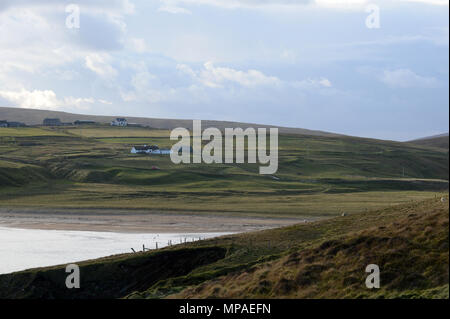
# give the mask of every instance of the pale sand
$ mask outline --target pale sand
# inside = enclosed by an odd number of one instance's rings
[[[238,216],[238,214],[199,214],[187,212],[155,212],[147,211],[103,209],[82,209],[8,208],[0,208],[0,226],[31,229],[66,230],[91,231],[103,231],[133,233],[182,233],[215,232],[246,232],[274,228],[311,221],[313,219],[297,218],[282,218]]]

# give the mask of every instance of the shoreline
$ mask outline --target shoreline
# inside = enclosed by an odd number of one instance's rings
[[[255,231],[314,221],[319,218],[258,217],[246,216],[238,216],[234,214],[217,214],[209,215],[186,212],[163,212],[141,211],[117,209],[91,209],[17,208],[0,208],[0,226],[5,227],[26,229],[92,231],[127,233],[189,233],[244,232]]]

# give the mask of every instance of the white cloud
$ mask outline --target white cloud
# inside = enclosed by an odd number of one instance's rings
[[[38,90],[28,91],[24,89],[18,91],[0,91],[0,97],[1,97],[20,107],[29,108],[43,108],[52,110],[57,109],[61,107],[61,102],[57,98],[55,93],[51,90],[44,90],[42,91]]]
[[[62,104],[62,108],[72,108],[83,110],[87,110],[91,108],[91,106],[97,101],[93,98],[81,98],[69,97],[65,97]]]
[[[368,0],[315,0],[315,4],[322,7],[340,9],[351,9],[358,8],[358,9],[362,8],[366,5],[368,4]]]
[[[85,65],[86,67],[100,76],[106,78],[113,78],[117,76],[117,70],[112,67],[109,63],[110,59],[110,55],[97,53],[89,54],[85,59]]]
[[[177,5],[177,0],[161,0],[162,4],[157,11],[164,12],[175,14],[191,14],[191,11],[187,9],[181,7]]]
[[[182,6],[194,6],[203,5],[214,6],[229,9],[246,8],[244,9],[283,8],[290,9],[303,7],[306,5],[314,5],[320,7],[332,9],[348,9],[352,10],[357,9],[363,9],[370,3],[382,4],[384,5],[388,4],[390,5],[403,2],[418,2],[431,5],[448,5],[449,1],[447,0],[380,0],[376,1],[364,0],[159,0],[162,4],[159,11],[164,11],[172,13],[191,13],[188,9],[183,8]]]
[[[97,101],[93,98],[79,98],[70,96],[59,99],[53,90],[34,90],[30,91],[23,88],[19,90],[12,90],[8,91],[4,90],[0,90],[0,97],[10,102],[14,106],[24,108],[56,110],[71,108],[74,109],[88,109]]]
[[[448,6],[449,4],[449,0],[401,0],[399,1],[406,2],[415,2],[427,4],[432,5],[444,5]]]
[[[228,83],[236,83],[242,86],[246,87],[269,86],[278,86],[283,82],[275,76],[268,76],[257,70],[240,71],[231,68],[221,67],[215,67],[212,62],[206,62],[204,65],[204,69],[198,72],[193,71],[191,68],[185,65],[178,65],[178,69],[196,79],[206,86],[214,88],[222,87]]]
[[[219,7],[227,9],[233,9],[244,8],[248,9],[277,8],[289,8],[303,6],[314,2],[314,0],[160,0],[161,4],[159,11],[163,11],[176,14],[179,13],[191,13],[191,11],[183,7],[186,6],[194,6],[203,5]]]
[[[409,69],[398,69],[396,70],[385,70],[380,78],[382,82],[393,88],[434,88],[439,86],[439,83],[437,79],[433,77],[427,77],[418,75]]]
[[[143,53],[148,52],[148,48],[145,39],[139,38],[129,38],[131,39],[127,40],[127,46],[133,51],[139,53]]]
[[[99,99],[98,102],[102,103],[103,104],[110,105],[114,104],[111,102],[103,99]]]
[[[207,87],[214,88],[222,88],[230,84],[237,84],[245,88],[268,87],[276,88],[289,87],[304,89],[327,88],[332,87],[331,81],[324,77],[317,79],[309,79],[298,81],[284,81],[275,76],[269,76],[258,70],[253,70],[243,71],[225,67],[217,67],[211,62],[206,62],[202,70],[196,72],[193,69],[186,65],[182,64],[177,65],[177,69]]]
[[[332,87],[332,84],[330,80],[322,77],[323,78],[315,79],[305,79],[307,80],[293,82],[292,85],[293,86],[297,88],[309,89],[318,88],[328,88]]]
[[[122,13],[127,14],[131,14],[135,12],[135,5],[129,0],[77,0],[72,3],[79,5],[83,10],[96,11],[100,11],[104,12],[106,11],[113,12],[118,14]],[[49,8],[58,10],[63,9],[71,2],[67,2],[59,0],[2,0],[0,3],[0,12],[12,8],[28,7],[39,8]]]

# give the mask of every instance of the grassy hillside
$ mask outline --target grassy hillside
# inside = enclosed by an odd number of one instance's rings
[[[438,136],[420,139],[412,141],[410,143],[418,145],[431,147],[436,148],[440,148],[444,149],[449,150],[449,137],[448,132],[447,134],[443,134]]]
[[[108,126],[82,126],[84,127],[0,129],[0,206],[77,207],[144,209],[206,213],[224,213],[261,215],[310,216],[316,217],[340,215],[343,210],[351,213],[429,197],[434,192],[448,189],[448,152],[401,143],[349,137],[319,136],[284,134],[279,137],[279,169],[276,176],[259,175],[258,170],[259,164],[192,164],[174,165],[168,156],[146,156],[130,154],[131,146],[137,144],[155,144],[165,148],[170,148],[173,142],[168,137],[170,131],[145,128],[112,128]]]
[[[347,218],[343,217],[341,223],[357,224],[366,222],[369,218],[374,223],[363,228],[359,225],[345,234],[332,238],[325,236],[326,240],[319,244],[313,244],[309,247],[300,249],[296,248],[290,249],[279,258],[232,273],[183,290],[171,296],[177,298],[357,298],[449,298],[449,221],[448,204],[429,201],[420,204],[395,208],[359,216],[359,220],[355,220],[356,216]],[[380,266],[381,289],[369,290],[365,287],[365,267],[371,263]],[[308,226],[296,229],[300,233],[308,230]],[[329,227],[338,221],[334,220]]]
[[[316,298],[448,298],[449,248],[449,212],[447,195],[446,202],[441,202],[439,198],[310,223],[276,229],[217,238],[178,245],[151,252],[121,255],[80,263],[82,290],[70,291],[64,288],[65,266],[58,266],[31,270],[0,276],[0,298],[100,298],[109,297],[144,298],[234,298],[238,297],[255,298],[305,297]],[[381,272],[381,289],[369,290],[365,288],[365,266],[372,263],[378,264]]]
[[[38,125],[42,124],[45,118],[59,118],[62,122],[71,123],[77,120],[81,120],[94,121],[103,124],[108,124],[117,117],[115,116],[102,116],[86,115],[55,111],[30,109],[0,107],[0,119],[2,120],[23,122],[28,125]],[[150,127],[156,129],[167,129],[171,130],[178,127],[188,128],[192,128],[192,119],[161,119],[153,118],[133,117],[125,116],[129,123],[134,123]],[[244,129],[248,127],[272,127],[274,126],[247,123],[224,121],[205,120],[201,122],[204,127],[215,127],[221,129],[232,127],[240,127]],[[299,128],[295,128],[279,127],[280,133],[295,134],[303,134],[323,136],[338,136],[338,134]]]

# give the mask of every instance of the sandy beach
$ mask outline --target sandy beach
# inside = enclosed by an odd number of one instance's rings
[[[103,209],[89,209],[21,208],[0,208],[0,226],[28,229],[66,230],[115,232],[132,233],[171,233],[178,232],[186,233],[209,232],[245,232],[285,226],[305,222],[305,219],[293,218],[245,217],[236,216],[236,214],[210,215],[185,212],[157,212],[147,211]]]

